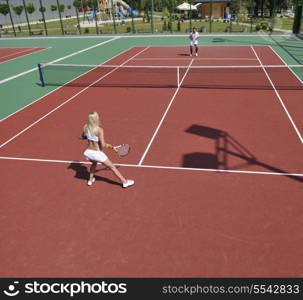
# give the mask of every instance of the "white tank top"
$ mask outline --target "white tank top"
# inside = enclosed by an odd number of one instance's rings
[[[86,133],[86,138],[91,141],[98,142],[99,142],[99,138],[95,135],[92,135],[91,132],[90,132],[88,127],[87,126]]]

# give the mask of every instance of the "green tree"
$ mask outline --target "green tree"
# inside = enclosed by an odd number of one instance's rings
[[[41,6],[39,9],[39,10],[41,13],[45,13],[46,9],[44,6]]]
[[[60,4],[59,6],[59,10],[62,14],[63,13],[65,9],[65,5],[64,4]]]
[[[54,13],[57,9],[57,5],[53,4],[50,5],[50,10]]]
[[[45,34],[48,35],[48,31],[45,19],[45,14],[44,14],[46,10],[46,6],[45,8],[42,4],[42,0],[39,0],[39,5],[40,3],[39,10],[42,16],[44,29]]]
[[[169,16],[169,12],[167,7],[163,7],[162,12],[162,16],[164,17],[168,17]]]
[[[27,3],[25,8],[28,13],[31,14],[35,11],[35,7],[33,3],[29,2],[31,3]]]
[[[6,19],[7,14],[9,14],[14,34],[15,38],[16,36],[15,26],[14,24],[10,9],[8,2],[7,0],[7,3],[0,3],[0,13],[4,15]]]
[[[20,17],[24,9],[24,7],[22,5],[18,6],[13,6],[12,4],[12,8],[15,14],[19,17],[19,21],[20,21]]]
[[[181,24],[180,20],[178,20],[177,25],[177,31],[181,31]]]
[[[137,0],[136,3],[136,7],[135,7],[138,11],[138,12],[142,11],[146,4],[146,1],[144,0]]]
[[[75,8],[77,20],[77,28],[79,33],[81,34],[81,30],[79,16],[79,9],[81,6],[81,1],[79,0],[74,0],[73,3],[73,5]]]
[[[25,8],[27,13],[31,15],[36,9],[35,8],[34,4],[30,2],[28,3],[27,3]]]
[[[174,0],[168,0],[167,3],[167,5],[166,5],[170,13],[172,13],[175,8],[177,5],[176,1]],[[189,2],[191,2],[190,0]]]
[[[81,6],[81,1],[79,0],[74,0],[73,5],[75,8],[79,9]]]
[[[164,20],[162,28],[163,32],[166,32],[167,30],[167,22],[168,21]]]
[[[82,1],[81,2],[81,8],[83,12],[83,21],[87,20],[86,19],[87,11],[89,8],[89,1],[84,0]]]
[[[162,1],[160,0],[154,0],[154,7],[155,11],[159,11],[158,12],[162,11],[162,6],[163,8],[162,3]]]
[[[234,1],[230,3],[230,7],[231,15],[234,16],[238,16],[240,11],[240,3],[238,1]]]
[[[97,9],[98,7],[98,0],[88,0],[87,3],[88,7],[90,7],[92,9]]]
[[[9,12],[9,6],[7,4],[3,3],[1,3],[0,6],[0,13],[4,15],[5,17]]]
[[[278,12],[280,12],[283,10],[285,10],[293,7],[294,6],[296,1],[290,0],[269,0],[266,2],[266,6],[267,8],[270,12],[270,16],[272,16]]]
[[[8,5],[3,3],[3,5],[1,2],[0,7],[0,13],[4,15],[5,17],[6,20],[6,17],[9,12],[9,7]],[[0,35],[1,37],[1,33]]]

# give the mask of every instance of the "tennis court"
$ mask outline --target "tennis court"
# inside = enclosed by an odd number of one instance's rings
[[[38,70],[29,71],[36,66],[24,56],[24,69],[15,65],[16,74],[8,73],[2,85],[5,97],[15,102],[13,84],[18,88],[22,81],[28,84],[22,92],[28,96],[14,104],[4,104],[0,130],[1,198],[2,254],[1,275],[12,277],[275,277],[302,277],[302,202],[303,164],[302,160],[303,126],[303,88],[301,63],[282,43],[299,48],[303,42],[291,36],[272,38],[257,37],[253,43],[242,37],[230,37],[219,41],[212,37],[202,38],[198,57],[189,57],[186,38],[138,38],[90,39],[81,50],[84,39],[77,39],[68,53],[62,53],[56,45],[58,41],[49,39],[33,40],[48,53],[36,52],[35,63],[41,63],[44,87],[40,86]],[[124,190],[111,172],[99,165],[95,182],[90,188],[86,185],[89,167],[82,154],[87,144],[79,137],[89,111],[99,112],[107,141],[115,145],[126,143],[131,144],[131,153],[122,159],[108,149],[107,154],[125,176],[135,180],[135,186]],[[13,40],[25,48],[29,40]],[[2,40],[0,45],[12,44],[10,40]]]
[[[43,48],[0,48],[0,63],[26,55],[28,55],[37,51],[40,51],[45,49]]]

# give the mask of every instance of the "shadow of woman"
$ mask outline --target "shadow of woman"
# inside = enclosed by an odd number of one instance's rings
[[[185,56],[190,57],[190,54],[186,53],[179,53],[176,55],[181,56]]]
[[[88,168],[84,165],[76,161],[69,164],[68,169],[71,169],[75,171],[75,175],[74,177],[78,179],[85,180],[87,181],[89,177],[89,173]],[[114,185],[122,186],[121,185],[120,183],[107,178],[101,176],[95,175],[96,182],[97,181],[101,181]],[[96,170],[96,173],[100,171],[105,171],[109,170],[108,168],[104,167],[101,168]]]

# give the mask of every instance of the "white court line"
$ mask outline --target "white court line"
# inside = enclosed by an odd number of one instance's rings
[[[38,123],[57,110],[72,100],[76,97],[81,94],[95,84],[112,73],[120,67],[127,63],[128,62],[134,57],[135,57],[145,51],[145,50],[149,48],[147,47],[145,48],[133,56],[125,61],[125,62],[121,64],[114,69],[104,75],[100,78],[91,83],[91,84],[78,92],[64,102],[59,105],[37,120],[14,136],[2,144],[0,145],[0,149],[1,148],[13,140],[17,137],[25,132],[36,124]]]
[[[178,167],[166,166],[149,165],[123,164],[118,163],[114,166],[128,167],[141,168],[162,169],[182,171],[198,171],[202,172],[223,173],[234,173],[245,174],[268,175],[289,176],[298,177],[303,177],[303,173],[271,172],[254,171],[240,170],[217,169],[197,168]],[[32,158],[10,157],[4,157],[0,156],[0,159],[5,160],[29,161],[34,162],[58,163],[71,164],[85,164],[89,165],[92,163],[87,161],[70,160],[72,161],[66,160],[58,160],[42,159]]]
[[[49,49],[53,47],[41,47],[39,51],[34,51],[20,56],[16,57],[0,62],[0,64],[2,64],[8,62],[12,60],[14,60],[18,59],[23,58],[32,54],[39,53],[42,51],[48,50]],[[29,48],[32,49],[37,49],[40,47],[31,47],[33,48]],[[0,58],[2,58],[1,56]],[[42,48],[44,49],[41,49]]]
[[[0,120],[0,123],[5,120],[19,112],[37,102],[45,98],[46,97],[59,89],[61,89],[64,85],[56,88],[45,94],[39,98],[34,101],[31,102],[25,106],[7,116]],[[134,46],[131,47],[119,53],[105,61],[101,64],[104,64],[122,54],[134,48]],[[72,81],[92,71],[93,70],[90,70],[72,79],[66,83],[64,84],[67,84]],[[96,65],[95,67],[97,67]]]
[[[148,145],[139,162],[139,165],[142,165],[143,160],[144,160],[146,155],[154,140],[165,118],[176,97],[177,93],[178,93],[183,82],[188,72],[190,67],[192,64],[194,60],[193,58],[188,66],[186,71],[184,75],[181,80],[180,85],[178,82],[178,87],[175,92],[170,102],[159,123]]]
[[[259,57],[255,51],[253,47],[253,46],[251,47],[253,51],[258,59],[261,66],[271,85],[285,112],[292,125],[296,132],[301,142],[302,143],[303,143],[303,139],[291,116],[286,107],[281,97],[271,79],[263,65]]]
[[[271,47],[273,46],[268,46],[275,55],[287,66],[289,65],[284,61],[284,59]],[[289,66],[288,68],[295,76],[302,84],[303,85],[303,81]],[[303,69],[303,64],[302,66],[302,71]],[[303,86],[301,87],[303,88]]]
[[[71,57],[76,55],[87,51],[97,47],[113,41],[114,40],[118,39],[119,38],[115,38],[108,40],[89,47],[76,52],[72,53],[68,55],[52,61],[48,63],[55,63]],[[18,74],[7,78],[0,81],[0,84],[2,84],[14,79],[32,72],[37,70],[37,67],[31,69]]]
[[[205,61],[214,60],[218,60],[222,61],[226,60],[237,61],[257,61],[257,59],[255,58],[197,58],[195,57],[194,59],[195,61],[200,60],[207,60]],[[164,61],[170,60],[174,61],[175,60],[188,60],[193,58],[189,56],[187,57],[189,58],[138,58],[133,60],[138,61],[149,61],[166,60]]]

